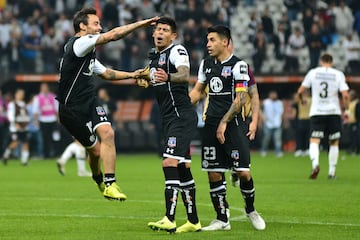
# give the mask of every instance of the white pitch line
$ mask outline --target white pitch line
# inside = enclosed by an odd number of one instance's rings
[[[123,219],[145,219],[150,217],[148,216],[132,216],[110,215],[103,215],[81,214],[61,214],[39,213],[5,213],[0,211],[0,216],[7,217],[7,216],[32,217],[66,217],[89,218],[100,218]],[[298,225],[314,225],[335,226],[360,227],[360,224],[354,223],[346,223],[324,222],[320,222],[312,221],[308,222],[295,220],[294,221],[288,220],[275,220],[277,219],[269,220],[265,219],[267,223],[295,224]],[[26,198],[37,201],[80,201],[78,198],[48,198],[35,197],[31,198]],[[140,203],[163,204],[163,201],[139,200],[128,200],[124,203],[118,203],[121,204],[126,204],[127,202],[131,203],[135,202]],[[230,221],[241,221],[239,222],[247,221],[247,217],[243,214],[235,217],[230,217]],[[97,202],[109,202],[109,200],[103,199],[81,199],[81,201]],[[231,207],[231,211],[234,211],[244,213],[244,208]],[[208,204],[201,203],[197,203],[198,206],[203,206],[212,207],[212,205]],[[1,198],[1,201],[8,200],[14,201],[14,198]],[[202,218],[200,219],[211,222],[212,218]]]

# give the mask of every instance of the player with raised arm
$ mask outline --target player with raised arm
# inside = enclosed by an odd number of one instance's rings
[[[341,109],[339,96],[339,92],[341,93],[342,99],[346,110],[349,105],[349,96],[348,92],[349,88],[346,82],[343,72],[333,68],[333,59],[331,55],[325,52],[320,59],[320,66],[312,69],[307,73],[302,83],[297,92],[298,97],[302,102],[302,95],[305,90],[311,88],[311,92],[312,100],[310,110],[310,121],[311,127],[309,153],[310,159],[312,162],[312,172],[309,178],[312,179],[316,179],[320,171],[319,162],[319,157],[320,153],[319,146],[321,140],[328,135],[329,145],[328,159],[329,163],[328,179],[336,179],[335,172],[339,154],[339,140],[341,136]]]
[[[253,179],[250,173],[250,151],[249,140],[253,140],[255,137],[259,112],[259,96],[256,83],[252,72],[246,62],[233,55],[232,48],[228,46],[231,42],[231,33],[229,27],[218,25],[208,28],[207,43],[207,48],[209,56],[201,61],[198,73],[198,80],[195,86],[190,93],[191,102],[194,104],[201,99],[207,86],[209,86],[209,101],[207,109],[202,144],[202,169],[208,173],[211,201],[218,216],[207,226],[201,229],[205,231],[226,230],[230,230],[231,226],[229,220],[229,205],[226,198],[226,189],[225,172],[230,169],[234,170],[240,179],[240,190],[245,202],[245,212],[255,229],[260,230],[264,230],[266,226],[265,222],[258,212],[254,208],[255,192]],[[241,113],[245,110],[248,94],[250,97],[252,116],[250,124],[245,122],[247,113]]]
[[[95,74],[104,79],[111,81],[134,78],[138,76],[140,72],[127,72],[119,71],[107,68],[100,63],[96,58],[95,47],[113,41],[119,40],[140,27],[145,27],[149,26],[156,21],[158,17],[151,18],[115,28],[105,33],[101,33],[102,29],[99,18],[94,8],[84,8],[76,13],[73,19],[73,24],[76,35],[69,39],[64,48],[64,53],[60,65],[60,80],[58,85],[59,117],[60,121],[73,136],[86,148],[93,179],[97,184],[99,189],[105,198],[112,200],[118,200],[122,201],[127,199],[127,197],[116,183],[115,172],[116,153],[114,139],[114,133],[110,122],[104,109],[96,96],[92,75]],[[104,176],[101,170],[100,163],[101,158],[103,162]]]

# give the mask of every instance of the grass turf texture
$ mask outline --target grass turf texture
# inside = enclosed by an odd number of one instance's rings
[[[129,199],[124,202],[108,201],[101,196],[97,188],[90,178],[78,177],[75,160],[67,162],[67,176],[62,176],[57,172],[55,160],[31,161],[27,167],[22,167],[18,161],[10,160],[7,166],[0,165],[0,239],[108,239],[132,239],[136,240],[167,239],[223,239],[307,239],[360,239],[360,210],[359,206],[360,192],[359,157],[342,155],[337,168],[338,180],[327,180],[327,155],[321,153],[321,170],[317,180],[309,180],[310,162],[307,157],[294,158],[290,153],[279,159],[270,154],[263,159],[257,152],[252,154],[252,174],[254,178],[256,193],[255,206],[265,219],[267,226],[266,231],[255,231],[243,214],[243,201],[239,191],[228,183],[228,201],[230,205],[232,231],[190,233],[170,235],[165,232],[154,232],[147,227],[148,221],[156,221],[164,216],[164,204],[163,195],[164,181],[160,160],[153,154],[119,155],[117,165],[117,179]],[[202,225],[206,226],[215,216],[208,192],[207,174],[200,170],[200,157],[196,155],[193,158],[192,170],[197,186],[197,203],[199,215]],[[185,210],[179,195],[176,219],[178,227],[186,221]]]

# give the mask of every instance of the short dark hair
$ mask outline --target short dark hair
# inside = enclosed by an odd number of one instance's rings
[[[82,23],[86,25],[88,25],[88,14],[95,15],[97,13],[95,8],[90,7],[88,8],[84,8],[79,11],[75,13],[73,20],[73,25],[75,33],[81,32],[80,31],[80,23]]]
[[[332,55],[331,55],[328,53],[324,53],[320,58],[321,61],[325,63],[333,63],[333,59]]]
[[[223,25],[216,25],[214,26],[209,27],[207,31],[208,31],[208,33],[214,32],[227,39],[228,39],[229,42],[229,44],[232,38],[231,37],[231,32],[229,28]]]
[[[177,32],[177,26],[175,20],[169,17],[161,17],[158,21],[157,19],[155,26],[158,24],[165,24],[170,26],[172,32],[175,33]]]

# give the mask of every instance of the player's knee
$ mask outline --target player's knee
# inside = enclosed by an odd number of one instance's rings
[[[102,142],[113,141],[114,139],[114,130],[110,127],[102,129],[100,133],[99,134],[100,137]]]
[[[208,178],[210,182],[217,182],[223,180],[223,173],[215,172],[208,172]]]
[[[237,175],[241,178],[239,179],[243,180],[247,181],[251,179],[251,176],[250,171],[239,171],[241,172],[237,172]]]

